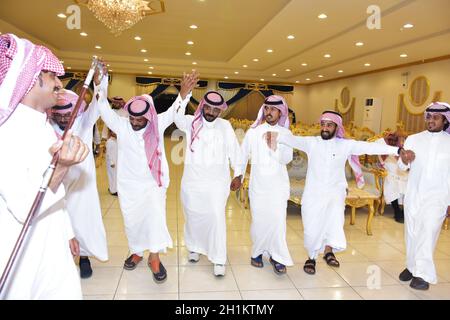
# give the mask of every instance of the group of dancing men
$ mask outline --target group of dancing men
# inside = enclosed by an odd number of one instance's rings
[[[341,114],[326,110],[320,117],[321,136],[299,137],[289,131],[288,105],[282,96],[273,95],[266,98],[255,121],[240,144],[230,123],[219,115],[228,108],[224,97],[215,91],[206,92],[193,115],[186,115],[185,110],[198,80],[197,72],[183,75],[177,99],[167,111],[157,114],[152,97],[146,94],[134,97],[123,105],[122,114],[112,109],[108,101],[108,78],[99,76],[105,67],[98,68],[94,77],[94,94],[89,106],[82,105],[73,126],[61,140],[79,95],[64,88],[58,77],[65,74],[61,61],[48,49],[11,34],[0,35],[0,215],[0,273],[3,271],[54,153],[59,152],[59,160],[49,184],[49,189],[34,219],[22,250],[0,294],[0,299],[82,299],[81,278],[89,278],[93,273],[89,257],[104,261],[108,260],[108,249],[96,182],[95,163],[92,148],[93,127],[100,117],[117,138],[117,191],[130,253],[124,264],[125,270],[133,270],[144,258],[144,252],[149,251],[147,263],[155,282],[163,283],[168,275],[159,255],[174,246],[166,223],[166,193],[170,182],[169,168],[164,146],[164,132],[173,123],[185,133],[184,170],[181,183],[181,199],[185,217],[184,236],[189,262],[196,263],[202,254],[212,263],[214,276],[225,276],[227,256],[226,227],[226,205],[230,192],[240,189],[250,160],[249,198],[250,202],[252,251],[249,261],[253,267],[262,268],[267,260],[277,275],[283,276],[293,264],[286,240],[286,217],[290,188],[287,165],[293,159],[293,148],[306,152],[308,159],[308,167],[301,209],[305,246],[308,256],[303,268],[306,273],[314,276],[319,255],[332,267],[340,267],[335,253],[345,250],[344,216],[347,187],[345,167],[347,161],[357,169],[357,157],[364,154],[392,156],[398,169],[409,172],[405,191],[404,206],[406,252],[406,268],[398,275],[401,281],[410,281],[410,287],[422,290],[437,282],[433,253],[450,204],[450,105],[434,101],[425,111],[426,130],[409,136],[403,144],[398,144],[399,139],[386,139],[387,143],[370,143],[345,138]],[[75,256],[80,256],[78,269]]]

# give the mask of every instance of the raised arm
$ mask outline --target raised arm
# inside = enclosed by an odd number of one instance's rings
[[[306,153],[308,152],[311,144],[314,138],[314,137],[295,136],[289,131],[290,132],[280,133],[276,135],[275,134],[277,143],[280,144],[293,148],[303,151]]]
[[[114,131],[114,132],[119,133],[120,129],[127,120],[123,117],[120,117],[116,112],[112,110],[107,100],[107,93],[108,79],[106,75],[101,82],[99,86],[94,85],[94,95],[93,99],[97,99],[96,105],[98,109],[103,120],[107,127]],[[96,98],[98,94],[98,99]]]

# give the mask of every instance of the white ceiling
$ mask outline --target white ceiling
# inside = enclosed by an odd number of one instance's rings
[[[195,67],[204,78],[224,79],[225,75],[231,80],[250,80],[283,83],[313,83],[427,59],[450,55],[450,0],[444,0],[219,0],[165,0],[166,12],[148,17],[116,38],[85,6],[81,8],[81,30],[70,30],[66,29],[66,20],[57,17],[57,13],[65,13],[68,6],[75,3],[71,0],[1,0],[0,5],[0,33],[13,32],[49,46],[72,70],[87,69],[92,55],[101,55],[108,61],[113,72],[147,75],[150,70],[155,75],[177,76]],[[381,8],[381,30],[369,30],[365,24],[368,17],[367,8],[374,3]],[[401,28],[405,23],[413,23],[414,29]],[[320,13],[326,13],[327,19],[318,19]],[[365,43],[361,48],[354,45],[359,41]],[[194,23],[199,29],[193,30],[188,27]],[[87,37],[80,37],[80,31],[88,33]],[[188,39],[194,41],[193,47],[187,44]],[[294,41],[286,38],[291,34],[295,36]],[[138,34],[143,41],[133,40]],[[404,53],[408,54],[407,58],[399,58]],[[96,45],[101,45],[101,50],[94,49]],[[147,53],[141,53],[140,49],[147,49]],[[268,53],[266,49],[272,49],[274,53]],[[328,53],[332,58],[323,58]],[[192,56],[184,55],[188,50]]]

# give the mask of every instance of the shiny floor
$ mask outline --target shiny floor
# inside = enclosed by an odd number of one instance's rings
[[[287,275],[280,276],[275,274],[269,262],[264,259],[264,268],[258,270],[249,264],[251,243],[249,232],[251,220],[250,212],[244,209],[236,199],[235,194],[231,194],[226,208],[228,260],[225,277],[218,278],[213,275],[213,266],[203,255],[197,264],[188,263],[183,237],[184,218],[180,198],[180,183],[183,167],[170,162],[170,174],[171,182],[167,195],[167,222],[174,244],[167,254],[162,254],[161,259],[168,272],[168,280],[162,284],[153,283],[151,271],[143,261],[134,271],[123,270],[123,263],[128,255],[128,249],[120,207],[117,198],[109,195],[104,158],[97,170],[98,182],[104,223],[107,234],[110,260],[103,263],[91,258],[93,269],[93,276],[87,280],[81,279],[84,299],[168,299],[172,300],[199,299],[245,299],[267,300],[338,299],[352,300],[365,299],[450,299],[450,231],[442,230],[435,254],[435,260],[439,281],[438,285],[432,285],[428,291],[422,292],[411,289],[408,284],[398,280],[398,275],[404,268],[405,253],[403,225],[394,222],[391,209],[387,206],[385,216],[375,216],[372,224],[373,236],[366,236],[365,229],[367,210],[357,209],[356,225],[349,225],[349,211],[346,212],[346,221],[345,230],[349,246],[345,252],[337,254],[337,258],[341,263],[341,267],[336,269],[328,266],[320,256],[317,262],[317,273],[313,276],[306,274],[302,268],[307,256],[303,246],[303,231],[299,207],[289,204],[287,220],[287,242],[296,266],[288,268]],[[166,141],[166,154],[169,155],[174,143]]]

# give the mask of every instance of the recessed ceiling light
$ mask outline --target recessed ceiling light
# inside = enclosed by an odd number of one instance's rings
[[[68,69],[69,69],[69,70],[73,68],[69,67],[71,66],[65,68]]]
[[[261,78],[260,81],[265,81],[265,79]]]
[[[295,83],[299,83],[301,82],[297,80],[296,82],[295,80]]]
[[[322,19],[326,19],[327,17],[327,15],[323,13],[317,16],[319,17],[317,18]]]
[[[278,75],[275,73],[273,73],[272,76],[274,76],[274,77]]]
[[[300,65],[304,66],[307,66],[307,63],[303,63]]]
[[[415,27],[414,26],[414,25],[410,23],[408,23],[404,25],[403,24],[403,28],[407,29]]]
[[[260,60],[256,58],[252,60],[255,62],[258,62]]]
[[[84,37],[87,37],[89,35],[87,33],[83,32],[81,32],[80,35]]]
[[[405,58],[409,56],[406,54],[401,54],[400,56],[401,58]]]
[[[187,44],[190,45],[194,45],[194,42],[192,41],[187,41]]]
[[[343,70],[338,70],[338,73],[343,73]]]
[[[138,41],[142,40],[143,39],[139,36],[137,36],[133,38]]]
[[[96,49],[101,49],[103,47],[96,45],[98,46],[95,46]]]
[[[63,19],[68,17],[63,13],[59,13],[57,16],[58,17]]]
[[[228,76],[224,76],[225,80],[226,79],[230,78]]]
[[[61,62],[59,63],[64,64],[64,61],[62,60],[59,61]]]
[[[370,63],[366,63],[365,62],[364,66],[368,67],[372,65]]]
[[[191,52],[186,52],[185,55],[190,56],[191,54]]]
[[[195,25],[191,25],[190,28],[192,29],[196,29],[199,27]]]
[[[365,44],[362,42],[356,42],[355,45],[358,46],[362,46]]]
[[[141,49],[140,52],[145,53],[148,51],[145,49]]]
[[[293,35],[289,35],[288,34],[287,39],[291,40],[295,39],[295,36]]]
[[[267,49],[268,54],[269,53],[273,53],[273,50],[271,49]]]
[[[324,56],[325,58],[329,58],[332,56],[329,54],[325,54]]]
[[[155,68],[153,66],[149,66],[148,68],[153,70]]]
[[[307,81],[308,81],[312,80],[309,78],[304,79]]]
[[[148,73],[149,74],[151,74],[149,75],[153,74],[150,70]]]
[[[193,65],[197,65],[197,62],[192,62]]]
[[[247,68],[249,66],[245,64],[244,63],[243,68]]]
[[[323,78],[323,75],[318,75],[319,78]]]
[[[110,67],[110,64],[107,64],[107,67]]]
[[[234,74],[239,74],[239,72],[237,71],[235,71]]]
[[[146,57],[144,60],[144,62],[148,62],[149,61]]]
[[[110,72],[113,72],[113,70],[111,69],[107,70]]]
[[[285,69],[286,72],[290,72],[292,70],[290,69]]]

